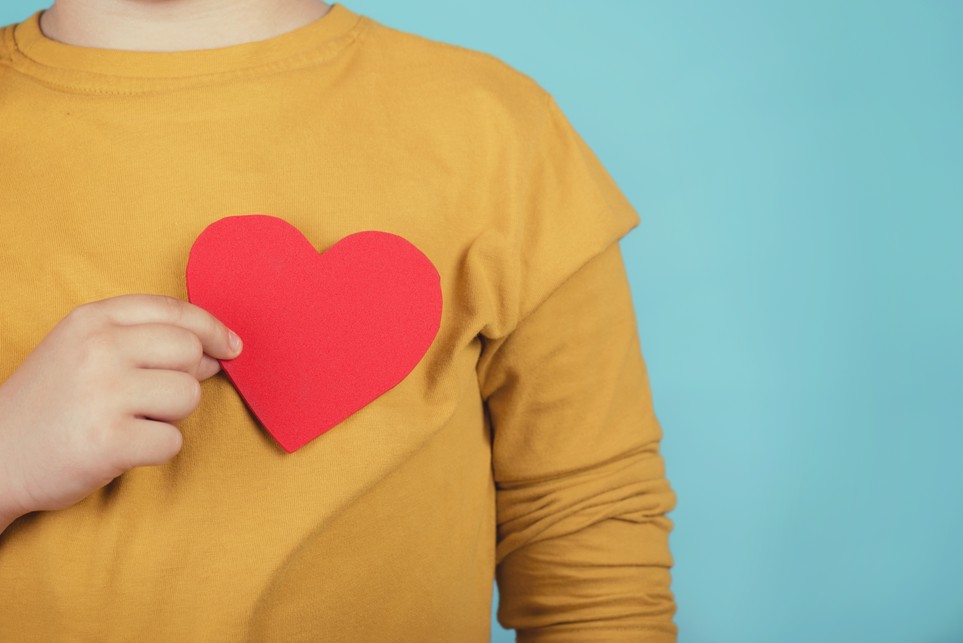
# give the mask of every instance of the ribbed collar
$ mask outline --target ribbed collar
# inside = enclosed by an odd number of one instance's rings
[[[212,81],[212,75],[239,76],[322,62],[356,39],[363,29],[371,24],[371,20],[338,3],[332,5],[325,15],[299,28],[268,39],[218,48],[163,52],[92,48],[68,44],[48,38],[40,28],[41,9],[13,27],[12,35],[11,65],[19,71],[68,89],[98,93],[128,93],[189,86]]]

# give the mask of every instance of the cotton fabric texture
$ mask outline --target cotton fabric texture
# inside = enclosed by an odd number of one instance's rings
[[[198,410],[179,424],[184,449],[165,465],[135,468],[70,508],[21,516],[0,537],[0,641],[489,641],[493,579],[500,589],[499,621],[523,642],[676,640],[669,542],[675,498],[659,450],[662,431],[654,411],[619,240],[640,223],[640,217],[544,87],[493,56],[397,30],[336,3],[325,17],[268,40],[208,50],[145,52],[82,48],[46,38],[39,28],[39,13],[0,32],[0,380],[8,377],[57,322],[81,303],[129,293],[165,294],[187,300],[184,273],[191,243],[209,223],[240,213],[278,215],[302,231],[319,252],[358,230],[384,230],[406,237],[429,257],[441,275],[445,305],[439,334],[421,362],[395,387],[296,453],[286,454],[259,426],[223,372],[205,381]]]

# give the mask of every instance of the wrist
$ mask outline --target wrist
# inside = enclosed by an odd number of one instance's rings
[[[0,535],[20,516],[13,515],[0,514]]]
[[[20,517],[30,512],[22,510],[18,505],[9,505],[7,501],[12,499],[8,496],[9,490],[0,483],[0,534],[12,523]]]
[[[0,533],[2,533],[10,524],[30,511],[25,511],[23,506],[19,504],[13,493],[13,486],[4,475],[3,462],[0,462]]]
[[[0,484],[0,534],[12,523],[25,513],[17,510],[2,501],[8,499],[3,497],[7,490],[2,488]]]
[[[0,457],[0,534],[18,518],[26,513],[13,493],[15,486],[9,470],[10,461]],[[4,443],[4,427],[0,426],[0,454],[6,454],[9,459],[11,451],[10,445]],[[5,396],[5,387],[0,381],[0,403],[4,402]]]

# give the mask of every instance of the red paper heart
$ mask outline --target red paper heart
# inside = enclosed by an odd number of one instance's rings
[[[439,330],[442,307],[440,276],[431,261],[404,237],[381,231],[363,231],[348,235],[320,254],[298,229],[279,218],[266,215],[242,215],[223,218],[209,225],[196,239],[190,251],[186,276],[189,301],[207,310],[242,337],[244,347],[238,358],[220,361],[222,368],[257,419],[288,453],[296,451],[401,382],[421,360]]]

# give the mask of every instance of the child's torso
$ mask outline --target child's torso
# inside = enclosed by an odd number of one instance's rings
[[[294,224],[320,252],[356,230],[383,230],[406,237],[430,259],[440,274],[444,303],[440,331],[422,360],[399,384],[294,454],[285,453],[253,416],[223,372],[204,382],[201,405],[180,426],[184,449],[167,465],[135,468],[67,510],[27,514],[0,536],[0,640],[54,639],[67,630],[90,640],[371,640],[387,631],[403,632],[403,640],[467,640],[487,636],[494,557],[494,491],[491,478],[491,434],[475,378],[480,330],[497,328],[492,266],[503,262],[503,240],[488,218],[499,200],[490,170],[498,134],[479,125],[484,108],[404,87],[419,75],[387,84],[364,60],[347,55],[324,66],[176,91],[113,96],[60,91],[0,68],[0,382],[7,377],[59,319],[80,303],[138,291],[187,298],[184,273],[191,244],[208,223],[237,214],[271,214]]]

